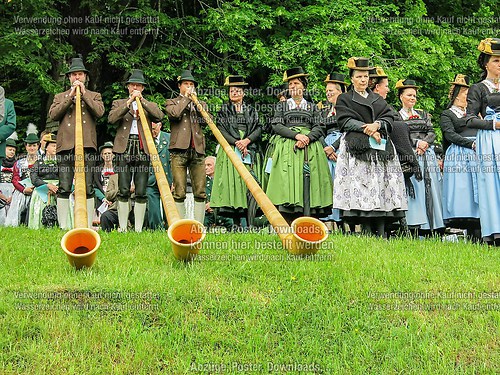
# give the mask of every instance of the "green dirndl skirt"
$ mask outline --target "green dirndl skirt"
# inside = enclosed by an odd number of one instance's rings
[[[29,209],[29,214],[28,227],[32,229],[38,229],[43,227],[42,222],[42,212],[45,207],[49,205],[56,206],[56,197],[52,194],[46,194],[46,184],[39,187],[34,189],[31,197]],[[72,206],[68,214],[68,222],[73,223],[73,211]],[[46,180],[47,183],[58,184],[58,180]],[[43,189],[44,193],[40,193]]]
[[[262,188],[265,193],[269,180],[270,170],[267,166],[272,164],[272,159],[275,148],[275,144],[277,140],[281,139],[281,137],[275,134],[271,136],[268,142],[268,145],[265,152],[264,158],[262,162],[261,175],[260,179]]]
[[[267,195],[280,211],[288,213],[298,213],[303,212],[304,202],[303,190],[304,186],[303,170],[304,166],[304,149],[297,149],[294,153],[294,146],[297,140],[277,136],[274,145],[274,151],[272,155],[272,165],[270,169],[269,180],[265,191]],[[313,142],[308,145],[308,155],[310,170],[310,201],[311,215],[318,216],[331,213],[333,198],[333,186],[327,160],[321,142]],[[311,131],[304,127],[298,127],[294,129],[306,135]]]
[[[221,146],[217,153],[216,163],[210,202],[211,208],[218,208],[217,212],[224,215],[231,214],[244,215],[248,207],[248,188],[225,152]],[[251,157],[252,164],[245,164],[246,167],[258,182],[258,178],[254,171],[261,169],[261,157],[252,152]]]

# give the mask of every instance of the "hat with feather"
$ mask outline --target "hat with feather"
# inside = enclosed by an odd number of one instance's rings
[[[29,123],[28,126],[26,133],[26,137],[23,139],[24,143],[30,144],[39,143],[40,141],[37,128],[33,123]]]

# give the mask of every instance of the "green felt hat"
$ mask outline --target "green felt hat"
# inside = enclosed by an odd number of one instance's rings
[[[14,131],[6,140],[6,146],[8,146],[13,147],[17,149],[17,145],[16,141],[18,140],[18,136],[16,132]]]
[[[82,71],[86,73],[90,73],[89,72],[85,67],[82,58],[72,58],[71,64],[69,69],[66,73],[66,74],[70,74],[70,73]]]
[[[193,76],[191,70],[183,70],[181,73],[181,75],[177,77],[177,78],[178,83],[181,83],[183,81],[193,81],[196,86],[198,83]]]
[[[114,145],[113,142],[109,141],[106,142],[102,145],[99,147],[99,153],[101,153],[103,149],[108,148],[109,148],[113,149]]]
[[[40,141],[39,137],[38,136],[38,132],[36,126],[32,123],[31,122],[28,126],[26,133],[26,136],[23,141],[28,144],[39,143]]]
[[[133,69],[130,76],[129,77],[128,81],[126,82],[127,84],[132,83],[136,83],[144,85],[146,85],[146,83],[144,77],[143,71],[138,69]]]

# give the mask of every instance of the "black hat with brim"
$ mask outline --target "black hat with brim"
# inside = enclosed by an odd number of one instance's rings
[[[487,38],[483,40],[482,40],[478,46],[478,50],[482,52],[483,53],[494,56],[500,56],[500,39],[498,38]]]
[[[345,75],[338,73],[329,73],[324,81],[326,83],[338,83],[342,85],[347,86],[348,84],[349,83],[345,82]]]
[[[352,57],[348,59],[348,62],[347,67],[352,70],[369,71],[373,69],[373,67],[369,65],[369,60],[368,58],[360,57]]]
[[[304,72],[303,68],[299,66],[300,67],[296,67],[286,70],[284,73],[283,78],[283,82],[287,82],[292,79],[302,77],[308,77],[309,75]]]
[[[384,71],[382,67],[377,67],[379,66],[375,67],[369,72],[369,78],[388,78],[388,76]]]
[[[421,87],[417,86],[416,81],[409,79],[407,79],[405,80],[402,79],[397,82],[395,87],[397,90],[409,88],[419,89]]]
[[[244,77],[240,75],[230,75],[226,77],[225,81],[224,86],[235,87],[241,87],[246,86],[249,84],[244,81]]]

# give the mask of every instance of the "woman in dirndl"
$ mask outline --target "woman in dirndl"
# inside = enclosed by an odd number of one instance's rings
[[[410,178],[414,191],[414,197],[408,195],[408,211],[406,216],[408,227],[415,233],[422,235],[429,235],[435,233],[444,233],[445,226],[443,221],[442,200],[442,178],[433,145],[436,137],[431,121],[431,116],[425,111],[413,108],[416,104],[418,87],[414,80],[407,79],[397,81],[396,87],[402,107],[399,111],[400,118],[408,128],[413,148],[414,147],[423,177],[420,181],[414,176]]]
[[[340,127],[344,133],[341,138],[334,185],[334,207],[340,209],[343,220],[352,224],[361,224],[364,233],[386,238],[386,226],[404,217],[407,204],[403,176],[394,146],[389,137],[394,119],[394,112],[380,95],[374,93],[368,88],[369,73],[372,69],[367,58],[353,57],[348,60],[352,85],[349,90],[337,99],[337,116]]]
[[[11,204],[5,222],[5,226],[12,226],[16,227],[23,224],[28,226],[29,206],[34,187],[30,177],[31,171],[38,158],[39,139],[37,130],[35,124],[29,124],[24,142],[27,155],[19,160],[14,164],[12,180],[15,189],[13,194]]]
[[[478,64],[482,71],[481,82],[471,85],[467,97],[467,127],[478,129],[476,140],[476,151],[478,162],[478,185],[479,209],[481,228],[481,234],[484,241],[491,245],[500,246],[500,131],[500,38],[488,38],[481,41],[478,48],[481,52],[478,59]]]
[[[231,75],[226,78],[224,85],[229,89],[229,103],[223,105],[216,118],[217,126],[228,143],[232,146],[243,163],[255,179],[259,182],[257,173],[261,168],[261,156],[258,145],[262,131],[257,111],[250,105],[243,101],[245,94],[244,89],[248,84],[244,81],[244,77],[237,75]],[[211,208],[215,209],[218,215],[233,218],[234,224],[241,227],[251,225],[256,212],[249,212],[249,206],[255,207],[251,202],[253,198],[249,193],[246,185],[221,146],[217,153],[210,203]]]
[[[44,134],[45,149],[42,157],[37,160],[31,171],[31,181],[34,187],[30,202],[29,213],[28,227],[32,229],[38,229],[42,226],[42,214],[45,207],[49,206],[56,207],[56,195],[58,188],[58,170],[56,154],[56,149],[57,141],[55,135],[51,133]],[[57,225],[57,220],[53,222],[48,222],[44,225],[49,226]],[[57,219],[57,213],[54,208],[55,219]]]
[[[276,134],[271,160],[265,168],[270,172],[269,181],[266,190],[266,194],[288,222],[300,216],[313,216],[318,218],[331,214],[333,188],[327,160],[320,139],[324,135],[322,127],[323,119],[320,112],[315,104],[305,98],[308,81],[308,76],[300,66],[286,70],[283,81],[288,83],[288,91],[291,98],[277,104],[276,110],[271,121],[273,130]]]
[[[335,73],[329,73],[325,80],[326,86],[325,88],[327,101],[324,103],[318,103],[318,107],[321,111],[322,116],[324,117],[323,121],[325,137],[320,138],[328,163],[329,169],[333,183],[335,176],[335,170],[337,162],[337,154],[340,143],[340,138],[342,134],[339,127],[337,120],[335,108],[338,96],[346,91],[348,85],[345,81],[345,77],[343,74]],[[337,209],[332,208],[332,212],[327,216],[320,219],[323,221],[335,221],[342,229],[340,211]]]
[[[272,164],[272,156],[274,152],[274,146],[278,135],[273,132],[272,127],[272,120],[278,106],[281,102],[285,102],[289,99],[288,84],[284,83],[279,86],[277,95],[276,96],[279,102],[274,105],[272,113],[268,117],[267,115],[265,125],[263,128],[263,133],[270,135],[266,142],[266,146],[264,154],[263,163],[260,175],[260,180],[263,191],[266,191],[267,187]]]
[[[443,220],[448,227],[467,229],[467,236],[475,242],[481,240],[480,231],[477,174],[476,141],[477,130],[466,126],[467,93],[470,86],[468,77],[462,74],[457,74],[451,85],[448,97],[450,101],[446,109],[441,113],[441,128],[443,136],[443,144],[445,151],[443,174]]]
[[[408,196],[414,197],[414,189],[410,179],[414,174],[418,180],[422,179],[421,173],[418,161],[413,149],[408,128],[404,122],[400,120],[399,115],[391,105],[390,107],[394,112],[395,121],[394,119],[390,136],[395,148],[401,167]],[[376,66],[369,74],[369,87],[374,93],[378,94],[385,100],[387,100],[387,96],[390,91],[388,77],[382,67]],[[398,222],[394,222],[388,229],[389,234],[408,233],[408,227],[406,221],[406,217],[402,217]]]

